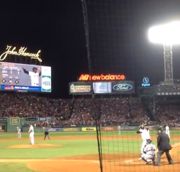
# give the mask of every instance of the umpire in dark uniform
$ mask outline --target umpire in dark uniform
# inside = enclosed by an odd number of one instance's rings
[[[168,136],[162,128],[159,128],[158,130],[157,145],[158,150],[157,154],[157,158],[155,164],[155,165],[159,166],[160,165],[161,157],[164,153],[166,154],[166,158],[167,158],[169,164],[173,164],[173,161],[169,152],[172,148],[170,144],[169,136]]]
[[[48,127],[46,127],[44,133],[44,140],[46,140],[46,138],[50,139],[49,135],[49,131]]]

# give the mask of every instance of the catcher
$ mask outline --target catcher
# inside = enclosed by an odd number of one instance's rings
[[[155,154],[156,148],[154,144],[153,144],[151,139],[147,139],[146,142],[146,143],[143,150],[143,154],[141,155],[142,161],[143,159],[146,163],[147,164],[154,164],[155,162]]]

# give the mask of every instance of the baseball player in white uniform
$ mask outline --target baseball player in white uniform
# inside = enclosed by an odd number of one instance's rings
[[[143,150],[145,145],[146,145],[147,141],[145,140],[150,139],[151,139],[149,129],[144,127],[145,126],[140,126],[139,130],[136,132],[139,134],[141,134],[142,142],[140,152],[141,150],[141,156],[143,154]]]
[[[28,74],[30,76],[31,82],[31,86],[40,86],[40,83],[39,78],[41,74],[41,73],[38,69],[37,67],[33,67],[32,71],[27,71],[27,70],[23,68],[24,73]]]
[[[170,139],[170,130],[168,125],[166,125],[164,126],[165,132],[169,137]]]
[[[29,136],[30,142],[33,146],[34,144],[34,129],[33,125],[30,125],[28,133],[29,133]]]
[[[155,154],[156,148],[154,144],[153,145],[151,139],[147,139],[146,142],[146,143],[143,150],[143,154],[141,156],[142,160],[144,160],[147,164],[151,164],[155,163]]]
[[[22,136],[21,132],[21,128],[17,126],[17,134],[18,138],[21,138]]]

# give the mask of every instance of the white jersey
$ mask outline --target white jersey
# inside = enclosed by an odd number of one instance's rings
[[[139,131],[141,135],[142,140],[145,141],[148,139],[150,139],[150,135],[149,130],[145,128],[146,129],[139,129]]]
[[[150,143],[151,144],[146,144],[143,150],[143,151],[145,154],[154,156],[155,154],[155,152],[156,148],[154,144]]]
[[[147,162],[153,162],[154,161],[156,148],[154,144],[150,143],[147,143],[144,147],[143,152],[141,156],[141,158],[145,160]]]
[[[17,132],[20,133],[21,133],[21,130],[18,126],[17,128]]]
[[[31,79],[31,86],[39,86],[39,75],[38,71],[37,73],[30,71],[29,70],[29,75]]]
[[[30,131],[28,131],[30,135],[34,135],[34,127],[31,125],[30,124],[29,130]]]
[[[169,136],[170,139],[170,133],[169,126],[166,125],[165,129],[165,133]]]
[[[34,129],[33,125],[30,125],[29,129],[28,133],[29,132],[30,143],[33,145],[34,145]]]
[[[18,138],[21,138],[21,128],[17,127],[17,132]]]

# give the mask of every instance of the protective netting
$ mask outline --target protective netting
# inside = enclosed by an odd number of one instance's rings
[[[126,74],[127,78],[137,80],[142,77],[143,74],[149,76],[156,81],[163,79],[163,51],[161,47],[153,46],[148,40],[147,35],[147,31],[150,26],[173,19],[178,19],[179,13],[178,6],[180,5],[180,1],[174,0],[171,1],[167,0],[162,0],[158,1],[154,0],[149,1],[139,0],[134,1],[130,0],[86,0],[87,8],[88,23],[89,35],[89,45],[91,62],[92,72],[95,73],[122,73]],[[162,70],[158,70],[158,75],[156,69],[162,69]]]
[[[89,39],[87,39],[89,44],[89,52],[91,72],[96,73],[124,73],[127,77],[127,79],[138,81],[144,76],[149,76],[154,83],[156,83],[163,80],[163,50],[162,46],[153,45],[148,41],[147,32],[150,26],[169,21],[170,20],[177,20],[180,16],[179,8],[180,4],[180,1],[176,0],[150,0],[152,1],[138,0],[86,0],[86,7]],[[164,155],[162,156],[160,168],[152,165],[147,165],[146,162],[140,159],[141,155],[140,149],[142,143],[141,136],[136,133],[138,127],[129,126],[130,123],[139,123],[146,121],[145,116],[145,112],[140,110],[142,108],[137,100],[131,100],[131,102],[125,98],[120,99],[114,99],[110,107],[105,103],[111,100],[108,99],[104,102],[98,102],[101,119],[99,124],[100,126],[99,136],[100,150],[100,159],[102,163],[102,171],[109,172],[113,172],[120,171],[125,172],[164,171],[178,171],[180,159],[179,158],[179,150],[178,143],[179,134],[178,130],[174,130],[171,138],[172,146],[173,144],[172,154],[175,164],[169,165]],[[157,133],[156,126],[155,128],[150,129],[152,142],[156,147]],[[174,58],[174,63],[176,67],[178,59]],[[177,50],[176,48],[172,50],[175,52],[175,57],[177,54]],[[176,73],[177,69],[175,67],[175,75],[178,76]],[[116,110],[115,114],[111,113]]]
[[[106,98],[98,98],[94,99],[96,106],[93,107],[93,111],[100,116],[96,118],[98,126],[97,129],[100,156],[101,172],[116,172],[120,171],[127,172],[147,172],[162,171],[164,172],[179,171],[180,164],[180,157],[179,152],[180,148],[180,144],[179,140],[180,136],[178,121],[178,117],[179,103],[173,104],[170,103],[166,104],[157,103],[157,115],[160,121],[152,121],[147,117],[147,112],[144,108],[140,99],[135,97],[110,97]],[[171,154],[173,164],[168,164],[172,162],[166,158],[165,153],[160,157],[160,162],[158,162],[158,150],[159,152],[158,143],[158,131],[160,127],[166,133],[167,124],[169,126],[170,140],[170,145],[173,147],[170,151],[170,156]]]

